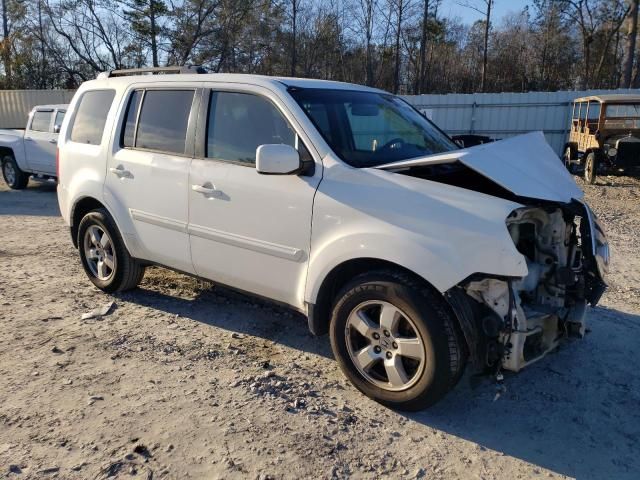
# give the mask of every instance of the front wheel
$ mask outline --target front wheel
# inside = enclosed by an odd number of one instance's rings
[[[576,165],[571,161],[573,160],[572,156],[572,151],[571,147],[567,146],[563,156],[563,162],[565,166],[565,168],[570,172],[568,173],[574,174],[576,170]]]
[[[77,241],[79,253],[85,272],[94,285],[108,293],[133,289],[139,284],[145,274],[145,267],[131,257],[113,220],[107,211],[103,209],[97,209],[86,214],[79,223]]]
[[[2,171],[4,180],[11,189],[25,189],[29,180],[29,175],[18,167],[17,163],[12,155],[7,155],[2,158]]]
[[[584,177],[585,181],[589,184],[594,184],[596,177],[597,162],[596,160],[595,153],[592,152],[587,155],[585,163],[584,172]]]
[[[391,408],[413,411],[431,406],[444,396],[455,384],[463,372],[466,356],[460,337],[455,328],[453,314],[444,301],[437,293],[402,273],[382,271],[362,275],[356,278],[341,291],[333,309],[330,331],[332,349],[343,372],[362,393]]]

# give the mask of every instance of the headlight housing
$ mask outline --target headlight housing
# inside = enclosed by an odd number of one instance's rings
[[[618,151],[615,147],[609,147],[609,148],[606,153],[609,157],[613,157],[617,155]]]

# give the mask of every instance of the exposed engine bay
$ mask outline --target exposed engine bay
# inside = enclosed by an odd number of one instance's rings
[[[506,226],[518,252],[525,257],[528,273],[523,278],[494,278],[479,274],[448,292],[448,298],[458,317],[470,351],[470,357],[480,371],[495,373],[501,369],[517,371],[542,358],[556,347],[563,337],[574,336],[583,337],[586,331],[586,315],[588,303],[595,307],[606,287],[604,280],[609,260],[608,246],[602,228],[588,206],[576,200],[569,203],[554,202],[518,197],[485,177],[459,163],[413,167],[403,173],[531,205],[514,210],[506,220]]]
[[[586,320],[587,305],[595,306],[606,289],[606,277],[609,261],[609,247],[603,230],[594,214],[581,199],[583,194],[540,134],[528,134],[495,143],[382,166],[397,173],[469,190],[504,199],[518,205],[505,220],[508,232],[518,252],[524,257],[528,273],[523,277],[499,277],[486,272],[478,272],[446,292],[446,297],[457,316],[469,350],[469,356],[477,369],[488,373],[496,373],[502,369],[517,371],[542,358],[557,346],[562,337],[573,336],[583,337],[587,329]]]
[[[579,207],[575,204],[563,208],[559,206],[525,207],[514,211],[505,222],[518,251],[526,258],[528,274],[520,279],[498,279],[488,278],[471,281],[462,287],[468,295],[481,305],[480,310],[484,312],[480,321],[482,358],[485,368],[491,369],[500,366],[506,370],[517,371],[539,359],[557,346],[560,339],[567,336],[584,336],[586,329],[586,309],[588,303],[595,305],[604,291],[605,285],[595,257],[591,248],[590,213],[582,217],[574,213]],[[604,263],[608,263],[608,252],[602,251]]]

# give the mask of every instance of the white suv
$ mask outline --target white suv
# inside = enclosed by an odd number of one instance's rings
[[[468,360],[479,371],[496,374],[502,369],[518,371],[556,347],[563,334],[584,334],[586,305],[595,305],[604,291],[609,255],[604,232],[582,199],[583,194],[539,132],[462,150],[446,135],[402,99],[376,89],[336,82],[246,75],[185,73],[157,75],[126,71],[106,73],[80,87],[69,108],[59,138],[59,204],[90,281],[107,293],[136,288],[149,264],[162,265],[288,305],[306,314],[313,334],[330,333],[332,347],[341,368],[358,389],[383,404],[402,409],[419,409],[434,403],[456,384]]]

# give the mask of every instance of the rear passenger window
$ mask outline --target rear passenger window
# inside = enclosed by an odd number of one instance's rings
[[[144,92],[135,141],[135,147],[172,153],[184,154],[189,116],[194,95],[194,90],[148,90]],[[129,117],[127,117],[127,123],[125,127],[124,142],[132,142],[129,124]]]
[[[141,101],[143,94],[143,90],[135,90],[131,95],[127,109],[126,118],[122,136],[121,146],[126,147],[135,147],[135,136],[136,122]]]
[[[264,144],[285,144],[296,147],[296,134],[287,121],[272,103],[261,97],[251,94],[223,92],[211,92],[207,131],[206,157],[252,165],[255,164],[255,156],[257,147]]]
[[[81,98],[74,119],[70,137],[72,141],[86,144],[99,145],[101,142],[107,115],[109,111],[115,95],[115,90],[96,90],[85,92]]]
[[[31,130],[35,131],[48,132],[51,120],[52,115],[52,111],[35,111],[32,119],[31,126]]]

